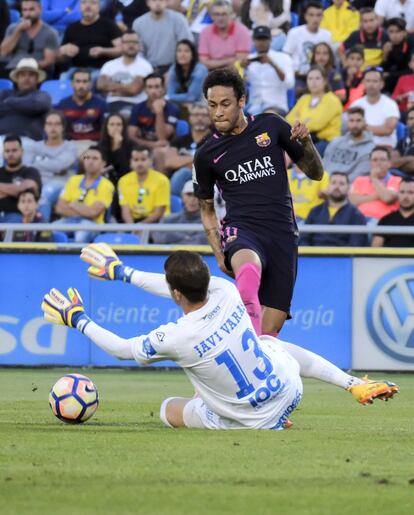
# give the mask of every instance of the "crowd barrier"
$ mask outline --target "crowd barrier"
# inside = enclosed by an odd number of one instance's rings
[[[299,260],[299,270],[292,307],[292,319],[286,322],[280,337],[298,344],[323,356],[344,369],[385,370],[414,370],[414,252],[410,249],[402,250],[302,248]],[[76,366],[138,366],[135,362],[117,360],[107,355],[75,330],[49,324],[42,317],[40,306],[43,295],[53,286],[64,292],[70,286],[76,286],[83,296],[87,311],[96,322],[124,337],[131,337],[147,333],[161,324],[175,321],[180,315],[180,310],[171,300],[153,296],[130,285],[92,280],[86,275],[87,266],[79,258],[78,249],[58,249],[55,245],[33,247],[2,244],[0,250],[0,365],[27,366],[59,365]],[[170,251],[156,248],[126,246],[120,253],[124,261],[135,268],[153,272],[162,272],[164,260]],[[207,247],[195,247],[194,250],[203,252],[213,274],[222,275]],[[173,362],[162,362],[157,366],[173,366]]]

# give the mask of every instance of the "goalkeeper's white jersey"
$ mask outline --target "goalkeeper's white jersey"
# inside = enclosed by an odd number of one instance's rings
[[[183,316],[175,323],[170,323],[161,326],[147,335],[131,339],[132,352],[136,360],[143,364],[169,359],[173,360],[184,369],[196,391],[208,407],[220,416],[235,420],[249,427],[261,427],[264,421],[271,421],[277,411],[278,397],[285,398],[288,391],[292,390],[298,377],[298,366],[288,367],[293,358],[282,349],[277,340],[269,337],[257,338],[246,310],[238,291],[232,282],[212,276],[209,289],[208,301],[202,308]],[[132,283],[154,293],[165,296],[170,296],[168,288],[163,275],[134,272]]]

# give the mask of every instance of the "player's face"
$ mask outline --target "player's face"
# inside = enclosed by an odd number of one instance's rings
[[[329,198],[336,202],[342,202],[347,198],[349,190],[349,185],[345,177],[340,175],[332,175],[330,181],[328,189],[328,194]]]
[[[361,24],[361,29],[367,33],[368,34],[372,34],[377,30],[378,26],[378,22],[376,16],[374,12],[368,12],[370,13],[366,13],[362,14],[361,19],[360,26]]]
[[[82,15],[82,18],[88,21],[92,20],[98,17],[99,16],[100,4],[99,0],[81,0],[80,6],[80,10]]]
[[[364,81],[365,89],[367,95],[377,95],[381,93],[384,83],[380,72],[374,71],[370,71],[365,74]]]
[[[359,113],[356,113],[348,115],[348,119],[347,126],[348,130],[353,137],[357,137],[361,136],[361,135],[365,129],[365,121],[364,117],[360,114]]]
[[[148,151],[139,151],[133,150],[131,156],[130,164],[132,169],[136,171],[139,174],[145,174],[149,169],[151,165],[151,160]]]
[[[121,41],[122,51],[122,55],[133,58],[137,56],[140,50],[140,42],[137,34],[128,34],[123,34]]]
[[[207,98],[209,113],[212,122],[218,131],[224,134],[232,133],[237,126],[245,104],[245,99],[244,95],[238,102],[233,87],[215,86],[207,90]]]
[[[92,89],[92,83],[89,74],[85,73],[76,73],[73,78],[72,85],[75,95],[82,98],[89,94]]]
[[[401,182],[398,192],[398,199],[400,206],[401,211],[410,211],[414,209],[414,182]]]
[[[318,30],[318,29],[323,17],[323,10],[318,8],[310,7],[306,12],[305,16],[304,16],[308,29],[315,31]]]
[[[195,213],[199,211],[199,202],[198,198],[193,194],[195,193],[184,193],[183,195],[182,193],[182,198],[185,210],[189,213]]]
[[[370,161],[371,169],[374,169],[379,172],[379,175],[383,177],[388,173],[390,166],[390,160],[387,153],[383,150],[378,150],[373,152],[371,156]]]
[[[27,217],[35,215],[38,205],[36,200],[34,197],[33,193],[25,193],[20,195],[17,207],[19,211],[23,216]]]
[[[84,153],[83,158],[83,162],[85,173],[92,175],[100,175],[103,171],[105,163],[102,157],[101,153],[96,150],[89,150]]]
[[[37,22],[40,18],[41,14],[41,8],[40,3],[28,0],[22,2],[21,7],[21,13],[23,18],[31,21],[32,25]]]
[[[330,58],[330,54],[328,49],[326,45],[322,44],[315,46],[314,52],[315,64],[319,65],[323,67],[327,66],[329,62]]]
[[[63,139],[63,132],[64,128],[60,117],[56,114],[50,114],[46,119],[44,128],[46,133],[47,139]]]
[[[402,43],[405,38],[406,34],[406,30],[402,30],[398,27],[394,25],[391,25],[387,30],[388,35],[390,40],[393,45],[398,45]]]
[[[14,141],[4,143],[3,152],[4,159],[8,166],[16,167],[21,164],[23,155],[23,150],[18,141]]]

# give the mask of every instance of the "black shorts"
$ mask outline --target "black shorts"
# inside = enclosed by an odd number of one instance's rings
[[[226,267],[231,270],[231,258],[240,249],[250,249],[256,252],[261,260],[262,268],[261,282],[259,292],[259,298],[261,305],[286,312],[290,319],[290,309],[297,272],[298,242],[298,235],[292,232],[284,234],[259,230],[255,230],[228,225],[223,228],[221,238]]]

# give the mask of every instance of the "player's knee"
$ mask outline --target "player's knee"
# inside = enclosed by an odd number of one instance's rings
[[[179,397],[170,397],[163,401],[160,407],[160,418],[163,423],[168,427],[174,428],[181,427],[185,426],[183,419],[183,409],[188,399],[184,399]]]

